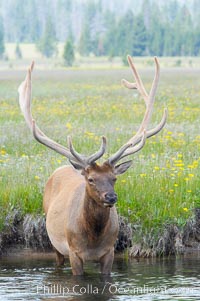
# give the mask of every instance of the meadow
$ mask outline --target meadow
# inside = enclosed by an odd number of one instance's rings
[[[143,149],[138,153],[132,155],[133,162],[132,166],[126,174],[119,176],[116,185],[118,196],[117,208],[120,214],[126,216],[134,226],[135,230],[134,240],[139,241],[155,237],[169,224],[175,224],[182,228],[189,217],[193,216],[194,208],[200,207],[200,187],[199,183],[200,149],[200,136],[199,127],[200,107],[199,103],[200,97],[199,81],[200,69],[190,67],[180,68],[162,68],[160,82],[155,104],[151,127],[155,126],[161,119],[164,108],[167,107],[169,115],[165,128],[156,136],[148,139]],[[144,102],[139,96],[137,92],[125,89],[120,82],[122,77],[132,81],[132,75],[129,69],[125,68],[76,69],[66,69],[42,70],[36,66],[33,76],[33,96],[32,107],[33,115],[39,126],[48,136],[66,146],[68,134],[72,137],[74,145],[79,152],[87,154],[93,153],[99,147],[102,135],[106,135],[108,142],[108,148],[103,160],[113,153],[135,133],[142,119],[145,109]],[[0,211],[0,230],[4,228],[7,214],[15,208],[20,209],[22,213],[43,214],[42,207],[42,196],[45,183],[53,171],[58,167],[67,163],[67,159],[38,144],[32,137],[19,110],[17,89],[26,72],[13,69],[0,72]],[[146,87],[149,90],[154,74],[153,65],[147,68],[138,67]]]

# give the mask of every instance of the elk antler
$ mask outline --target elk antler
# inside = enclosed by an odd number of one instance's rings
[[[141,79],[138,73],[130,56],[127,57],[127,58],[135,79],[135,83],[131,83],[124,79],[123,78],[122,82],[126,88],[133,89],[137,89],[143,98],[145,102],[146,106],[146,110],[141,124],[136,134],[114,154],[107,160],[109,164],[114,165],[121,159],[138,151],[143,147],[145,143],[145,139],[157,134],[164,126],[166,122],[167,116],[167,111],[165,108],[161,122],[154,128],[150,130],[147,130],[151,117],[153,111],[153,107],[159,79],[160,73],[159,63],[157,57],[153,58],[155,59],[156,70],[155,75],[149,95],[146,91],[143,84]]]
[[[38,127],[33,119],[31,111],[31,91],[32,87],[31,82],[31,76],[34,66],[34,62],[32,62],[26,76],[25,80],[21,84],[18,89],[19,95],[19,101],[20,107],[26,122],[32,133],[35,139],[42,144],[48,147],[66,157],[70,160],[70,162],[76,166],[76,168],[84,168],[88,165],[93,163],[101,157],[102,157],[105,152],[106,148],[106,138],[102,136],[102,142],[99,150],[95,153],[87,157],[78,153],[74,148],[72,144],[71,138],[69,136],[68,139],[69,149],[61,145],[47,137]]]

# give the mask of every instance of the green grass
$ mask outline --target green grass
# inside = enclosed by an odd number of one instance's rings
[[[168,107],[169,115],[168,120],[164,130],[155,137],[148,139],[145,146],[140,152],[132,156],[133,166],[127,173],[119,177],[115,188],[119,196],[118,207],[119,213],[128,217],[138,230],[135,240],[150,233],[156,236],[166,224],[175,223],[180,226],[184,225],[188,217],[192,216],[194,207],[200,207],[199,165],[200,161],[199,104],[200,95],[199,84],[199,73],[197,69],[167,69],[163,68],[152,121],[152,126],[158,123],[161,119],[164,107]],[[102,134],[108,138],[108,151],[104,158],[115,151],[130,138],[137,129],[144,114],[144,104],[136,93],[122,87],[120,83],[121,78],[132,79],[130,70],[125,68],[114,70],[110,69],[96,70],[63,70],[35,71],[33,78],[33,115],[40,127],[48,136],[66,146],[67,135],[71,135],[75,146],[79,152],[88,154],[94,152],[99,146]],[[17,73],[13,70],[6,72],[6,79],[3,79],[4,72],[0,74],[0,142],[0,207],[1,213],[0,226],[2,230],[6,213],[15,208],[21,208],[23,213],[42,213],[42,199],[43,189],[48,178],[57,167],[67,163],[66,159],[34,141],[20,113],[17,101],[17,88],[24,75],[24,71]],[[153,69],[140,70],[146,86],[149,90],[153,76]]]

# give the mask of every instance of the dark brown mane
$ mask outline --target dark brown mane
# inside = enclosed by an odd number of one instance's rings
[[[88,241],[92,244],[95,242],[99,242],[98,241],[104,233],[109,225],[110,208],[103,208],[97,205],[95,201],[91,199],[84,202],[83,225],[82,225],[84,230],[88,237]]]

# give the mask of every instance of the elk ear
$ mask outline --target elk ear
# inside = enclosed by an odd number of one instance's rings
[[[132,160],[128,161],[127,161],[120,164],[114,167],[114,171],[115,175],[123,174],[131,165],[132,164]]]

